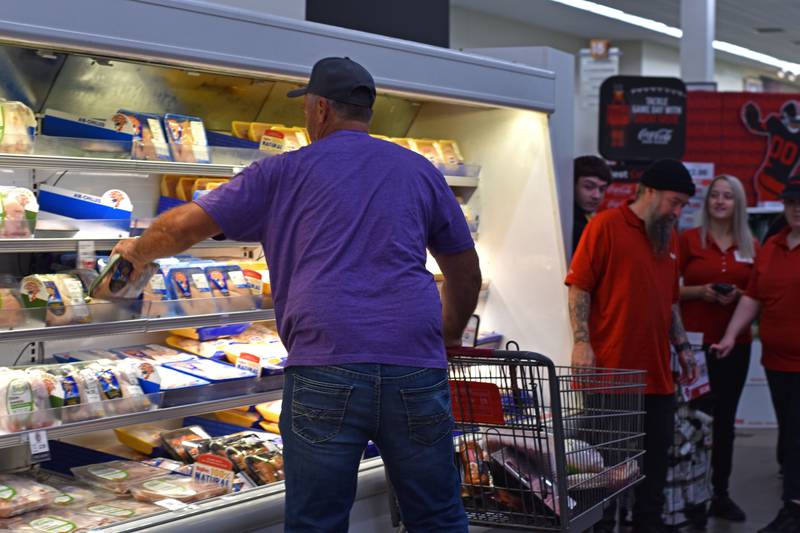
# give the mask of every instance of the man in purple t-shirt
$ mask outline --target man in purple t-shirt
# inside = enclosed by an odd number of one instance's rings
[[[346,531],[355,493],[359,463],[368,440],[377,444],[399,500],[404,522],[410,531],[467,531],[467,522],[460,496],[460,477],[453,463],[452,419],[445,347],[459,345],[461,334],[476,303],[481,280],[477,255],[463,214],[441,173],[422,156],[391,143],[367,135],[375,94],[374,80],[363,67],[347,58],[326,58],[315,64],[308,87],[290,92],[288,96],[304,96],[305,121],[313,143],[308,147],[256,162],[226,184],[194,202],[163,214],[140,239],[123,241],[115,248],[138,269],[153,259],[178,253],[202,240],[223,233],[230,239],[262,242],[268,263],[278,330],[288,352],[280,426],[284,444],[286,487],[286,531]],[[426,270],[426,248],[432,252],[445,277],[441,300],[432,274]]]

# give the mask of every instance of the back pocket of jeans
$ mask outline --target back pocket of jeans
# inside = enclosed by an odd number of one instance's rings
[[[331,440],[339,433],[353,387],[348,385],[325,383],[308,379],[298,375],[293,375],[292,408],[292,429],[295,434],[310,443],[316,444]]]
[[[406,410],[410,439],[426,445],[432,445],[444,437],[452,434],[454,424],[451,412],[449,383],[446,379],[430,387],[410,389],[404,389],[400,391]]]

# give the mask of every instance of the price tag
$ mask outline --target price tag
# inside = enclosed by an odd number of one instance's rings
[[[79,241],[77,248],[77,262],[78,268],[89,269],[94,269],[96,264],[96,254],[94,241]]]
[[[188,504],[172,498],[168,498],[153,502],[157,505],[168,510],[173,511],[179,511],[184,510],[190,508]]]
[[[28,441],[30,448],[32,462],[40,462],[50,460],[50,452],[48,439],[46,430],[36,430],[38,431],[33,431],[27,434]]]

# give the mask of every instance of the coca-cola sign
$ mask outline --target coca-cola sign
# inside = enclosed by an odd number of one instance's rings
[[[676,78],[659,78],[628,76],[614,76],[605,80],[600,89],[599,151],[606,159],[620,161],[650,161],[665,158],[681,159],[685,148],[686,88],[682,81]]]

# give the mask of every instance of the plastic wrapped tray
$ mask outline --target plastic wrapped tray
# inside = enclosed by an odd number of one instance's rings
[[[121,494],[129,492],[132,486],[139,483],[167,475],[169,474],[164,470],[132,461],[119,460],[103,463],[72,468],[72,472],[75,477],[90,484]]]
[[[146,481],[131,486],[130,490],[133,497],[140,501],[153,502],[169,498],[178,500],[186,503],[198,501],[228,493],[227,487],[214,483],[200,482],[189,477],[176,475],[169,476]]]

